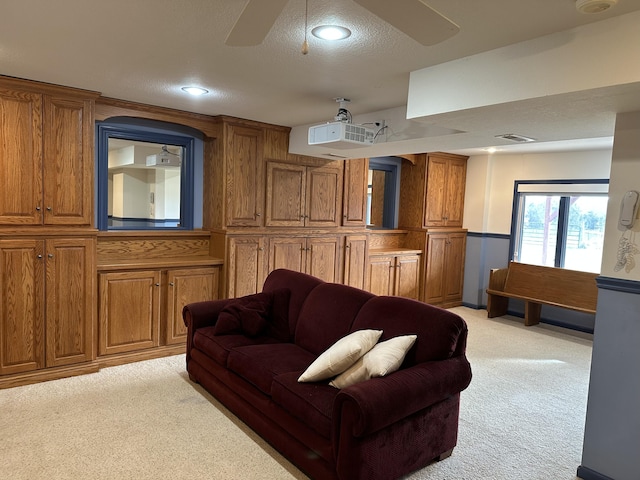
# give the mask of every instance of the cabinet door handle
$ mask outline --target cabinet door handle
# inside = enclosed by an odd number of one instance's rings
[[[36,209],[36,211],[39,211],[37,212],[41,211],[41,207],[39,206],[37,206]]]
[[[42,259],[44,257],[40,254],[38,254],[37,257],[38,259]]]
[[[169,286],[173,286],[172,287],[175,285],[173,284],[175,283],[171,282],[170,281]]]
[[[54,257],[54,255],[50,253],[47,255],[49,259],[53,259]]]
[[[50,206],[46,207],[46,210],[49,212],[53,211],[52,210],[52,208],[53,207]]]
[[[155,286],[160,286],[160,283],[155,283]]]
[[[256,217],[260,217],[261,215],[261,213],[256,213],[255,215]]]

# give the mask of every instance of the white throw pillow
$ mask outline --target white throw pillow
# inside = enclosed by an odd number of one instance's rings
[[[407,335],[392,338],[376,345],[353,365],[334,379],[330,384],[337,388],[345,388],[356,383],[375,377],[382,377],[397,370],[402,364],[407,353],[417,339],[417,335]]]
[[[298,379],[299,382],[312,382],[324,380],[335,376],[341,373],[351,366],[374,346],[382,334],[382,330],[358,330],[342,338],[336,342],[318,357],[306,370]]]

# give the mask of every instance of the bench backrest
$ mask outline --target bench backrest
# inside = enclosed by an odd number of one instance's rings
[[[504,286],[505,292],[533,299],[540,299],[552,303],[596,311],[597,291],[596,278],[598,274],[565,269],[510,262]]]

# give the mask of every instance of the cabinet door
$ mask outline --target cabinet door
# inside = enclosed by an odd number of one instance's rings
[[[336,227],[340,225],[340,218],[339,207],[342,202],[342,184],[343,172],[341,166],[332,165],[328,165],[323,167],[307,167],[307,180],[305,208],[305,226],[316,227]]]
[[[445,281],[444,277],[446,270],[446,256],[447,250],[448,234],[443,233],[441,234],[429,234],[427,242],[425,283],[424,286],[424,296],[423,300],[425,303],[436,304],[443,303],[445,296]]]
[[[58,225],[90,225],[92,220],[93,180],[93,141],[91,117],[91,102],[80,99],[67,99],[44,96],[45,117],[43,137],[44,141],[44,212],[44,223]]]
[[[350,286],[361,289],[366,289],[366,272],[368,252],[368,244],[366,235],[346,236],[345,243],[344,276],[343,283]]]
[[[346,226],[366,226],[367,200],[368,158],[363,159],[351,159],[345,161],[343,201],[343,220],[342,224]]]
[[[167,301],[165,330],[165,344],[172,344],[185,343],[187,329],[183,321],[182,310],[185,305],[196,302],[218,299],[219,277],[219,267],[200,268],[169,270],[167,274]]]
[[[429,156],[427,167],[427,177],[425,197],[424,226],[445,226],[445,191],[447,178],[448,160],[443,158]]]
[[[420,259],[420,255],[402,255],[396,257],[395,266],[395,286],[394,295],[410,298],[415,300],[419,299],[419,285]]]
[[[319,278],[327,282],[336,283],[340,283],[340,271],[339,267],[340,263],[340,237],[331,236],[331,237],[307,238],[306,273]]]
[[[45,364],[44,287],[44,242],[35,240],[0,240],[0,374],[18,373],[43,368]]]
[[[465,190],[466,186],[466,160],[462,159],[453,159],[449,159],[445,189],[445,209],[444,211],[445,225],[451,227],[462,227],[463,219]]]
[[[227,174],[227,226],[262,226],[262,208],[264,200],[263,157],[263,133],[262,129],[233,125],[227,125],[225,151]]]
[[[394,276],[395,256],[380,256],[376,255],[369,258],[368,275],[367,290],[376,295],[392,295],[394,288]]]
[[[444,301],[447,304],[461,304],[462,300],[464,277],[464,268],[466,248],[466,233],[461,232],[459,233],[453,233],[449,234],[447,247],[446,258]]]
[[[94,265],[95,251],[95,240],[79,238],[62,238],[46,240],[46,367],[59,366],[90,361],[94,358],[93,347],[93,338],[95,283],[96,274]]]
[[[267,168],[266,221],[266,226],[285,226],[300,227],[305,225],[305,211],[304,207],[306,187],[306,167],[299,165],[268,162]]]
[[[297,237],[274,237],[269,239],[269,271],[281,268],[287,269],[299,272],[305,272],[306,268],[307,244],[305,238]]]
[[[134,272],[114,272],[99,274],[100,301],[99,308],[99,354],[104,355],[120,353],[155,347],[159,345],[160,307],[160,271],[138,271]]]
[[[43,191],[42,178],[42,95],[2,89],[0,90],[0,224],[20,225],[41,224]]]
[[[229,298],[234,298],[256,293],[261,290],[266,275],[265,246],[265,242],[263,237],[253,236],[248,237],[229,238],[229,256],[227,272],[227,294]]]

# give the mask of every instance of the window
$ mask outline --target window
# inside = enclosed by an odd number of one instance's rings
[[[398,157],[378,157],[369,159],[369,168],[367,198],[367,226],[370,228],[386,228],[390,229],[397,228],[398,218],[399,190],[401,161]]]
[[[105,123],[97,125],[97,188],[98,194],[97,223],[99,230],[162,229],[194,229],[194,168],[196,151],[195,146],[196,136],[183,135],[137,124]]]
[[[608,180],[589,180],[583,181],[534,182],[516,182],[514,201],[514,213],[511,236],[511,258],[518,262],[599,273],[601,264],[608,195]]]

